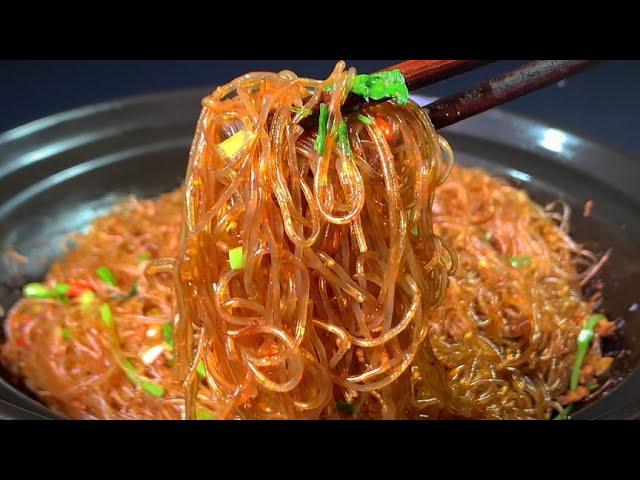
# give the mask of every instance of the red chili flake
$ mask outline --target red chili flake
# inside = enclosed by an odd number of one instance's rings
[[[88,290],[93,291],[93,285],[88,282],[82,281],[75,281],[70,283],[70,287],[67,292],[67,296],[71,298],[77,297],[81,296],[84,291]]]

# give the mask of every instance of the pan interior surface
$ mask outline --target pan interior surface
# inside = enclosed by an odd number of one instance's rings
[[[195,89],[146,96],[87,107],[40,120],[0,135],[0,248],[14,248],[31,259],[29,263],[20,265],[7,261],[5,254],[0,262],[0,304],[6,312],[20,296],[23,283],[42,279],[53,261],[63,253],[68,241],[68,234],[86,229],[94,219],[107,213],[117,200],[131,194],[141,197],[152,197],[178,187],[183,176],[201,99],[211,89]],[[640,166],[636,160],[598,143],[536,121],[499,111],[493,111],[449,128],[443,132],[453,147],[458,164],[480,167],[527,191],[538,204],[561,199],[572,206],[571,237],[597,253],[613,248],[611,259],[598,277],[604,284],[605,310],[611,319],[624,319],[622,334],[604,342],[605,352],[621,353],[614,364],[613,377],[623,379],[612,392],[581,409],[574,418],[595,418],[640,399],[640,349],[636,343],[640,332],[640,248],[640,227],[635,220],[640,217],[640,193],[636,192],[634,181],[640,178]],[[56,418],[54,414],[31,397],[0,378],[0,418]],[[589,200],[593,202],[593,214],[587,218],[582,216],[583,204]],[[426,97],[413,98],[420,104],[429,103]],[[620,415],[633,416],[628,408]]]

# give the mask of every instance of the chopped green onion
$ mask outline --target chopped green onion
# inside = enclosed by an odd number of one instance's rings
[[[55,288],[54,289],[55,298],[59,300],[64,303],[68,303],[69,302],[69,298],[67,295],[67,293],[70,288],[70,286],[66,284],[57,284]]]
[[[52,298],[56,293],[41,283],[34,282],[28,284],[23,287],[23,296],[29,298],[35,298],[39,299]]]
[[[161,397],[165,395],[165,389],[161,386],[153,382],[149,381],[141,381],[140,384],[141,388],[150,394],[156,397]]]
[[[202,377],[204,378],[207,376],[206,371],[205,365],[203,361],[199,362],[196,369],[198,374]]]
[[[329,84],[325,86],[322,91],[328,93],[332,93],[334,88],[334,86],[333,84]]]
[[[112,328],[114,325],[113,315],[111,310],[108,304],[106,303],[105,303],[101,305],[100,310],[101,317],[103,322],[108,328]]]
[[[128,295],[130,297],[136,296],[138,293],[138,280],[135,280],[133,283]]]
[[[295,106],[291,108],[292,112],[296,114],[301,116],[301,118],[303,118],[307,117],[313,113],[310,109],[302,107],[295,107]]]
[[[35,298],[39,299],[54,298],[59,300],[65,303],[69,301],[68,297],[66,295],[70,288],[70,285],[61,283],[56,285],[53,289],[48,288],[45,284],[34,282],[36,283],[29,283],[23,287],[23,295],[27,298]]]
[[[557,416],[552,419],[554,420],[567,420],[569,415],[573,410],[573,404],[570,404],[561,411]]]
[[[418,225],[414,226],[412,230],[412,234],[417,237],[419,235],[418,226],[416,226]]]
[[[240,270],[244,268],[245,263],[245,259],[242,245],[241,246],[229,250],[228,254],[229,258],[230,265],[233,270]]]
[[[528,256],[516,256],[509,258],[509,264],[514,268],[520,268],[529,266],[531,263],[531,258]]]
[[[352,150],[350,144],[347,126],[345,122],[341,122],[338,128],[337,133],[337,142],[339,147],[345,155],[352,155]]]
[[[141,386],[140,387],[153,396],[160,397],[164,396],[165,392],[164,388],[156,383],[147,379],[138,373],[135,367],[129,359],[124,359],[121,364],[125,374],[133,384]]]
[[[61,329],[62,337],[65,340],[69,340],[73,338],[73,335],[71,330],[67,328],[64,327]]]
[[[336,402],[336,406],[339,411],[350,414],[354,414],[355,412],[355,407],[351,404],[343,400],[340,400]]]
[[[245,130],[241,130],[217,145],[222,154],[228,158],[232,158],[236,154],[244,147],[252,142],[255,138],[256,134],[250,131]]]
[[[356,118],[362,123],[366,125],[373,125],[374,123],[372,119],[367,116],[362,114],[357,114]]]
[[[90,306],[95,301],[96,297],[93,291],[89,290],[84,290],[80,296],[80,304],[82,313],[85,314],[87,313]]]
[[[96,269],[96,273],[99,278],[109,285],[113,286],[117,286],[117,281],[115,277],[109,268],[105,266],[101,266]]]
[[[169,346],[173,347],[174,345],[173,325],[169,322],[170,323],[165,323],[162,328],[164,340]]]
[[[595,335],[594,329],[600,321],[606,318],[603,314],[596,314],[591,316],[587,319],[583,328],[578,335],[577,340],[578,349],[571,376],[570,387],[571,390],[575,390],[578,386],[580,374],[584,360],[589,348],[591,342]]]
[[[318,133],[315,143],[315,148],[316,152],[320,155],[324,154],[326,143],[327,130],[328,118],[328,106],[323,103],[320,106],[319,114]]]
[[[113,300],[124,301],[134,297],[138,294],[138,280],[135,280],[132,285],[128,293],[115,295],[111,297]]]
[[[355,77],[352,89],[353,93],[363,96],[367,100],[371,99],[376,100],[380,100],[389,98],[395,99],[398,104],[403,105],[409,100],[409,94],[404,77],[398,69],[389,71],[381,72],[370,74],[362,74]]]
[[[135,366],[127,359],[122,360],[122,366],[125,374],[133,384],[138,384],[139,380],[139,377],[136,370]]]
[[[205,408],[201,407],[197,407],[196,412],[196,420],[216,420],[212,413],[212,412]]]
[[[142,252],[144,253],[139,254],[138,259],[141,261],[145,261],[153,259],[151,253],[147,252]]]

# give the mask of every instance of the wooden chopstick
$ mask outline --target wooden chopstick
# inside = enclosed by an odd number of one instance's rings
[[[438,100],[424,107],[435,127],[439,129],[495,107],[532,92],[558,82],[563,79],[580,72],[600,62],[593,60],[539,60],[524,65],[512,71],[494,78],[476,87]]]
[[[382,71],[397,69],[400,70],[404,77],[409,90],[415,90],[425,86],[434,84],[438,82],[477,68],[491,62],[483,60],[409,60],[384,68]],[[365,104],[373,104],[379,102],[372,100],[366,101],[363,97],[353,94],[349,94],[342,106],[342,111],[347,113],[356,111]],[[318,104],[314,109],[314,115],[309,116],[300,123],[304,127],[311,127],[317,123],[317,116]],[[329,93],[325,93],[320,102],[328,103],[331,97]]]
[[[407,87],[411,91],[427,86],[477,68],[491,62],[483,60],[408,60],[401,63],[384,68],[382,71],[398,69],[404,76]]]

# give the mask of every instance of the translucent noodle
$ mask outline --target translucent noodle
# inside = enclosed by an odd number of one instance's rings
[[[129,198],[76,239],[76,248],[54,263],[42,284],[50,291],[67,286],[66,295],[20,299],[7,315],[0,359],[12,377],[63,416],[86,419],[547,419],[568,405],[590,398],[601,390],[613,358],[602,356],[600,339],[613,331],[614,323],[602,319],[579,373],[578,388],[569,389],[579,332],[603,299],[598,291],[585,300],[581,289],[594,283],[611,252],[595,255],[569,237],[571,209],[560,201],[542,208],[524,192],[482,171],[455,166],[452,150],[416,103],[370,102],[355,113],[342,108],[356,75],[340,61],[325,81],[300,78],[291,72],[246,74],[219,88],[203,100],[183,187],[152,201]],[[321,102],[328,106],[327,138],[318,138],[317,111]],[[97,273],[107,266],[115,281],[110,283]]]
[[[413,102],[401,107],[390,102],[365,108],[365,114],[388,121],[397,131],[390,139],[375,125],[364,125],[353,115],[344,117],[340,110],[356,73],[340,63],[325,82],[300,78],[289,72],[244,75],[205,98],[195,137],[186,182],[185,218],[175,272],[176,288],[184,296],[178,304],[177,340],[179,375],[186,379],[187,399],[199,379],[191,373],[200,361],[190,341],[195,331],[203,335],[205,368],[214,382],[215,399],[221,406],[216,415],[227,418],[328,418],[341,416],[334,405],[356,392],[367,394],[383,389],[405,374],[426,337],[428,316],[445,295],[450,256],[432,231],[430,212],[436,186],[444,180],[453,159],[447,143],[437,135],[425,114]],[[333,86],[327,102],[329,113],[326,147],[320,156],[313,147],[315,137],[301,127],[300,108],[313,110],[322,99],[322,89]],[[230,158],[217,146],[241,129],[253,133],[255,139]],[[242,246],[246,261],[243,270],[230,270],[228,250]],[[337,130],[346,121],[350,150],[339,146]],[[187,415],[193,419],[195,402],[187,400]]]

